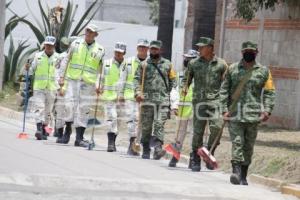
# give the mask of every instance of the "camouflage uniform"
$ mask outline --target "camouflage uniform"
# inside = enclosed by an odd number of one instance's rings
[[[189,76],[188,85],[190,85],[194,79],[193,100],[193,118],[194,132],[192,144],[192,150],[197,151],[199,147],[203,147],[203,137],[207,121],[208,121],[211,134],[209,138],[208,145],[209,149],[212,145],[221,128],[222,122],[219,116],[219,89],[220,89],[224,74],[227,68],[227,66],[224,60],[215,56],[211,61],[207,62],[204,58],[200,57],[194,59],[189,62],[188,68],[183,79],[183,84],[185,84]]]
[[[145,69],[144,90],[144,100],[143,104],[141,108],[141,118],[142,136],[141,143],[144,145],[150,143],[152,132],[156,139],[163,143],[164,139],[164,126],[166,121],[169,117],[170,111],[170,93],[172,89],[176,87],[176,74],[174,70],[170,61],[166,59],[161,57],[156,64],[153,59],[149,58],[141,63],[138,68],[135,75],[135,96],[140,95],[141,91],[142,72],[143,67]],[[154,65],[156,65],[162,72],[164,76],[167,83],[167,88],[163,79]],[[153,44],[155,46],[157,41],[153,42],[153,40],[150,44],[151,49]],[[160,48],[160,45],[157,46]]]
[[[260,114],[265,111],[266,112],[271,113],[274,105],[275,94],[275,90],[271,74],[268,68],[256,62],[253,66],[250,77],[242,89],[235,109],[230,109],[234,111],[229,111],[229,106],[233,104],[232,96],[243,78],[243,77],[249,70],[245,69],[244,64],[243,58],[240,62],[235,63],[230,66],[225,79],[222,85],[220,93],[224,112],[230,112],[229,131],[232,143],[232,165],[241,165],[243,171],[243,166],[247,167],[250,165],[257,133],[257,127],[260,121]],[[256,48],[256,44],[249,42],[245,42],[243,45],[243,49],[248,49],[251,47]]]

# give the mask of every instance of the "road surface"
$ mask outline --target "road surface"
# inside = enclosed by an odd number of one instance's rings
[[[189,199],[218,200],[292,200],[297,198],[283,195],[278,192],[256,185],[252,185],[248,187],[242,186],[234,186],[230,184],[228,175],[221,172],[213,172],[205,170],[199,173],[192,173],[183,163],[176,169],[168,168],[166,160],[157,161],[151,160],[144,160],[126,156],[126,148],[118,148],[119,151],[115,153],[109,153],[105,152],[106,140],[98,143],[103,143],[93,151],[89,151],[79,147],[72,147],[74,139],[73,137],[69,145],[59,145],[55,143],[55,138],[50,137],[48,141],[36,141],[33,136],[34,130],[32,125],[28,131],[31,134],[29,139],[25,140],[21,140],[16,138],[21,126],[20,122],[0,117],[1,138],[0,143],[0,199],[11,200],[11,199],[22,200],[51,199],[74,200],[107,199],[111,200],[118,199],[176,199],[185,200]]]

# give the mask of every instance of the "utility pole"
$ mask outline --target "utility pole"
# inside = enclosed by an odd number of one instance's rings
[[[5,28],[5,14],[6,0],[0,0],[0,90],[1,92],[3,88],[3,84],[4,68],[4,46]]]

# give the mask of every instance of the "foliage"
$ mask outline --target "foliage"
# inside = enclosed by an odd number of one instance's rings
[[[57,41],[56,50],[60,53],[59,42],[62,37],[78,36],[90,22],[96,14],[99,9],[103,4],[104,0],[100,1],[101,0],[95,0],[85,12],[82,16],[77,24],[75,24],[74,28],[71,32],[71,27],[73,26],[74,18],[77,11],[78,5],[69,0],[68,0],[63,16],[63,20],[60,24],[55,25],[59,27],[52,27],[49,17],[49,13],[42,5],[40,0],[38,0],[40,15],[41,15],[38,19],[30,9],[27,1],[28,8],[36,23],[36,25],[24,18],[19,18],[19,21],[29,26],[29,27],[35,35],[40,45],[43,43],[45,36],[52,35],[56,37]],[[56,28],[58,29],[58,34],[56,35],[53,34]],[[39,19],[42,18],[42,25]]]
[[[150,15],[149,19],[152,21],[153,25],[158,25],[159,17],[159,0],[145,0],[143,1],[147,1],[149,5],[150,9]]]
[[[283,3],[285,3],[290,6],[300,5],[300,1],[298,0],[237,0],[236,7],[236,16],[240,18],[242,18],[248,21],[250,21],[255,17],[255,13],[260,9],[268,9],[275,10],[276,5]]]

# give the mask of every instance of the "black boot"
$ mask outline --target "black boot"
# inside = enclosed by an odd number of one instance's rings
[[[240,184],[243,185],[248,185],[247,178],[248,171],[249,165],[242,165],[241,168],[241,179]]]
[[[77,127],[76,130],[76,139],[74,145],[75,146],[87,148],[89,146],[89,142],[85,140],[83,140],[84,130],[85,132],[85,127]]]
[[[115,152],[116,150],[115,142],[116,138],[116,134],[112,132],[108,132],[107,134],[108,138],[108,143],[107,152]]]
[[[232,173],[230,177],[230,182],[235,185],[239,185],[241,180],[241,165],[236,163],[232,163]]]
[[[173,156],[171,160],[170,161],[168,166],[171,167],[176,167],[176,165],[178,162],[178,160]]]
[[[163,143],[162,141],[156,138],[155,142],[153,157],[154,160],[160,160],[166,153],[166,152],[163,148],[163,146],[162,148]]]
[[[48,126],[43,124],[43,130],[42,128],[43,132],[43,136],[49,137],[47,136],[49,136],[49,133],[47,133],[45,128]],[[44,138],[45,138],[46,137],[44,137]]]
[[[195,172],[199,172],[201,169],[201,161],[200,157],[197,153],[197,151],[193,151],[191,154],[191,170]]]
[[[189,161],[188,165],[188,169],[192,169],[191,168],[192,157],[193,153],[190,153]]]
[[[63,144],[68,144],[70,140],[70,136],[72,133],[72,122],[66,122],[65,125],[66,123],[65,131],[62,137],[57,139],[57,141],[55,142]]]
[[[35,136],[37,140],[42,140],[43,136],[43,129],[42,131],[43,127],[42,123],[37,123],[36,125],[37,129],[35,135]]]
[[[143,146],[143,150],[142,159],[150,159],[150,152],[151,154],[150,144],[148,143],[144,143],[142,144]]]
[[[55,130],[53,136],[58,138],[61,137],[62,137],[63,133],[63,131],[61,135],[59,133],[59,128],[58,130],[55,126]]]
[[[128,149],[127,154],[133,156],[139,156],[140,154],[139,153],[134,151],[132,147],[133,146],[136,139],[136,137],[132,137],[131,136],[129,145]]]
[[[57,138],[56,143],[60,143],[57,141],[62,140],[63,136],[63,134],[64,128],[58,128],[57,130],[56,128],[56,132],[55,130],[57,137],[56,135]]]

